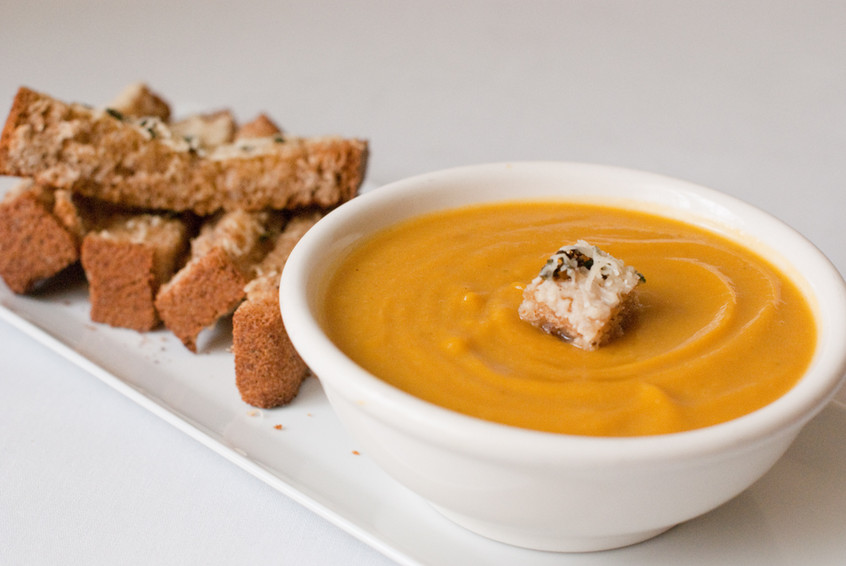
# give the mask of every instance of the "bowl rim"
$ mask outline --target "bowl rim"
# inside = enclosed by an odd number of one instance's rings
[[[366,192],[328,213],[297,243],[283,270],[279,288],[280,308],[293,345],[320,380],[334,406],[339,395],[369,415],[428,442],[443,444],[487,458],[550,462],[570,459],[575,450],[584,466],[601,462],[641,462],[708,455],[722,456],[768,438],[795,433],[833,398],[846,371],[846,284],[836,268],[809,240],[775,217],[735,197],[686,181],[654,173],[608,165],[557,161],[524,161],[488,163],[450,168],[405,178]],[[690,220],[709,218],[717,231],[720,224],[755,240],[765,230],[774,242],[788,245],[787,253],[796,269],[787,275],[804,279],[802,286],[826,302],[815,308],[818,330],[818,344],[808,371],[787,394],[756,411],[726,422],[702,428],[670,434],[626,437],[579,436],[525,429],[478,419],[423,401],[380,380],[347,358],[323,332],[312,308],[316,288],[310,278],[327,246],[349,246],[360,236],[343,233],[376,210],[400,203],[425,202],[427,198],[443,200],[433,210],[462,206],[457,195],[436,194],[447,183],[472,182],[499,176],[524,177],[533,175],[599,179],[630,192],[632,187],[658,187],[650,199],[663,195],[660,204],[616,189],[600,197],[606,203],[609,197],[643,206],[666,205],[658,214],[678,213]],[[575,199],[572,193],[557,200],[598,200],[584,193]],[[541,200],[517,195],[493,200]],[[701,205],[707,207],[707,216],[703,216]]]

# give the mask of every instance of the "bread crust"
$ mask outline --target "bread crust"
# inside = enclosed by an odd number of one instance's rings
[[[157,326],[159,319],[153,304],[156,281],[153,275],[154,253],[151,247],[143,244],[131,244],[98,237],[87,237],[83,243],[81,255],[83,265],[89,285],[90,317],[92,321],[140,331],[150,330]]]
[[[289,403],[297,394],[302,382],[308,374],[308,368],[294,348],[287,333],[279,311],[278,299],[273,294],[247,301],[240,305],[233,315],[233,350],[235,362],[236,384],[243,401],[251,405],[262,408],[272,408]]]
[[[183,343],[192,352],[197,352],[197,337],[201,331],[235,309],[246,295],[245,286],[254,278],[256,266],[268,252],[271,244],[281,228],[281,216],[267,212],[250,212],[236,210],[208,220],[200,230],[200,234],[191,242],[191,259],[159,291],[155,304],[164,323]]]
[[[76,236],[51,211],[49,190],[38,186],[30,186],[0,202],[0,275],[12,291],[19,294],[30,292],[42,281],[54,276],[79,259],[79,243]]]
[[[94,110],[79,104],[68,104],[22,86],[14,100],[0,139],[0,174],[30,177],[39,182],[124,206],[179,211],[189,210],[206,216],[220,210],[243,210],[280,209],[313,206],[330,207],[353,198],[365,177],[369,146],[365,140],[336,137],[287,138],[260,152],[241,151],[216,157],[178,148],[107,112]]]
[[[181,340],[191,352],[197,352],[197,338],[202,330],[233,310],[245,298],[244,287],[247,281],[244,275],[233,263],[225,251],[220,248],[216,248],[191,263],[191,268],[180,273],[178,282],[172,281],[160,290],[155,299],[155,307],[168,329]]]
[[[611,309],[597,332],[586,337],[570,317],[571,313],[567,311],[562,312],[538,297],[537,285],[529,285],[525,290],[519,313],[521,318],[540,329],[549,334],[557,336],[587,351],[592,351],[623,335],[626,326],[639,309],[640,303],[636,293],[630,293],[621,298],[621,302]]]
[[[278,292],[279,278],[289,255],[300,238],[318,221],[323,214],[316,212],[302,214],[291,219],[277,239],[273,247],[256,269],[257,277],[246,285],[246,299],[236,310],[233,316],[233,352],[235,360],[236,384],[243,401],[251,405],[262,408],[271,408],[289,403],[296,395],[303,381],[308,374],[308,368],[294,348],[286,331],[279,307]]]
[[[281,128],[266,114],[262,113],[252,120],[242,125],[235,134],[235,138],[238,139],[264,137],[283,134]]]
[[[140,332],[148,331],[159,325],[160,319],[154,303],[159,287],[170,278],[178,266],[187,247],[188,237],[188,226],[180,219],[148,214],[141,214],[116,218],[103,230],[89,233],[84,239],[81,250],[81,260],[89,284],[90,320],[114,326],[133,329]]]

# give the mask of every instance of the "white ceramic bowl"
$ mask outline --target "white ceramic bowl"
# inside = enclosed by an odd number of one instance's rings
[[[280,301],[285,324],[295,346],[320,380],[335,411],[365,453],[401,483],[422,496],[453,521],[484,536],[518,546],[555,551],[589,551],[613,548],[641,541],[714,508],[742,492],[772,467],[804,426],[834,395],[846,368],[846,288],[840,274],[817,249],[795,231],[752,206],[709,189],[654,174],[598,165],[542,162],[479,165],[452,169],[406,179],[371,191],[336,209],[309,231],[290,256],[281,280]],[[524,430],[467,417],[417,399],[385,383],[358,366],[333,345],[321,328],[321,305],[335,260],[366,235],[409,217],[440,209],[491,201],[549,197],[621,205],[671,215],[741,238],[750,247],[784,265],[814,306],[820,341],[809,370],[796,386],[779,400],[749,415],[716,426],[675,434],[628,438],[581,437]]]

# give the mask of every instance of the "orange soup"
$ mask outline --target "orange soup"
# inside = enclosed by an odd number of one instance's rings
[[[477,206],[435,213],[398,224],[355,246],[337,267],[325,296],[324,324],[335,345],[372,374],[417,397],[467,415],[524,428],[581,435],[608,436],[652,435],[688,430],[723,422],[756,410],[789,391],[808,366],[817,341],[812,310],[795,285],[775,267],[750,250],[715,233],[681,222],[649,214],[582,204],[528,202]],[[647,280],[638,289],[641,306],[623,336],[594,351],[583,351],[518,319],[523,287],[534,278],[552,252],[581,238],[635,267]]]

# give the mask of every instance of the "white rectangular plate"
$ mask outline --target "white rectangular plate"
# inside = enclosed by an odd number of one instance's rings
[[[270,410],[256,410],[241,402],[235,384],[230,329],[226,320],[201,335],[198,354],[191,354],[169,332],[162,330],[141,334],[89,322],[87,290],[83,281],[65,278],[35,296],[17,296],[0,284],[0,316],[218,453],[400,563],[448,565],[520,564],[524,566],[600,564],[767,564],[778,563],[839,564],[846,550],[842,532],[846,519],[846,409],[834,403],[809,425],[788,453],[769,474],[744,494],[713,512],[678,527],[651,541],[627,548],[596,554],[560,554],[529,551],[493,542],[470,533],[444,519],[427,504],[388,477],[357,449],[335,418],[316,379],[310,377],[291,406]]]

